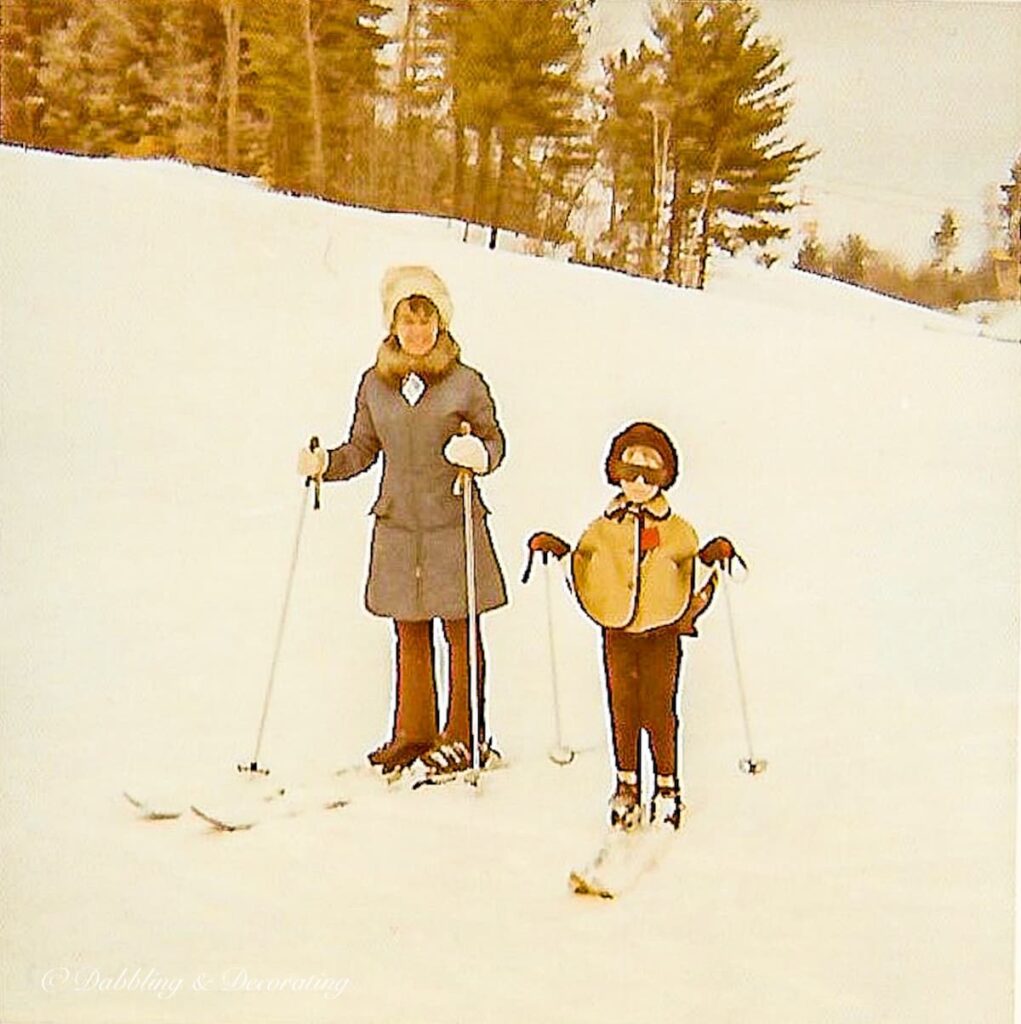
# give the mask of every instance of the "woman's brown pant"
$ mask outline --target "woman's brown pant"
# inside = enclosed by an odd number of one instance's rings
[[[397,672],[394,734],[431,743],[437,739],[438,722],[437,693],[434,672],[433,620],[415,621],[395,621],[397,640]],[[450,689],[447,719],[443,734],[445,741],[471,743],[469,691],[468,640],[468,623],[466,619],[441,620],[448,649],[448,674]],[[477,666],[479,722],[484,726],[483,699],[485,684],[485,659],[480,629],[478,633],[476,650]],[[477,732],[480,739],[487,738],[484,727]]]
[[[655,773],[663,775],[675,775],[677,771],[677,740],[678,722],[676,702],[681,654],[678,630],[670,626],[642,633],[629,633],[622,630],[603,629],[604,662],[617,770],[629,772],[638,770],[640,733],[643,728],[648,733]]]

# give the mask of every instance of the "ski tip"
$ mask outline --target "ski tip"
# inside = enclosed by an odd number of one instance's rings
[[[467,769],[462,771],[450,773],[430,773],[416,779],[411,786],[412,791],[427,787],[443,787],[457,782],[461,782],[469,786],[473,792],[478,793],[482,791],[479,769]]]
[[[230,823],[209,814],[192,804],[190,810],[198,817],[209,825],[213,830],[221,832],[228,832],[245,831],[253,828],[256,822],[250,822]]]
[[[129,804],[137,811],[140,818],[150,821],[161,821],[174,820],[182,816],[182,811],[178,809],[155,810],[144,801],[136,797],[127,791],[122,791],[122,794]]]
[[[592,896],[607,900],[615,899],[615,894],[608,889],[586,878],[578,872],[572,871],[569,877],[569,887],[571,892],[577,895]]]

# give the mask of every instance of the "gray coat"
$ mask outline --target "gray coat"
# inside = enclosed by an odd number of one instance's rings
[[[488,449],[490,472],[502,462],[505,444],[488,387],[478,371],[457,362],[444,377],[429,384],[417,405],[408,404],[396,385],[387,382],[375,367],[364,373],[358,389],[354,418],[347,443],[329,451],[329,461],[323,480],[345,480],[368,469],[382,452],[383,474],[379,493],[371,511],[375,518],[365,604],[371,613],[396,619],[463,618],[467,616],[463,498],[452,493],[458,470],[443,458],[443,448],[465,420]],[[476,487],[473,497],[477,611],[487,611],[507,603],[505,586],[486,523],[488,512]]]

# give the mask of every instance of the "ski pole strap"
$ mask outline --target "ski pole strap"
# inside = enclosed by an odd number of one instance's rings
[[[523,576],[522,577],[522,583],[527,583],[530,577],[534,557],[537,553],[536,549],[530,548]],[[540,551],[543,564],[548,564],[549,551]]]
[[[313,509],[320,509],[320,494],[321,478],[317,476],[315,477],[307,477],[305,481],[305,486],[307,489],[310,484],[314,484],[314,498]],[[317,436],[312,436],[309,443],[309,451],[315,452],[321,445]]]
[[[533,561],[534,559],[535,551],[529,548],[526,564],[522,578],[522,582],[523,584],[528,582],[530,578]]]

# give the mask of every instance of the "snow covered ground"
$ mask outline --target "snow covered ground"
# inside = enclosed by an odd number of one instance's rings
[[[997,302],[990,301],[970,303],[959,307],[956,314],[981,326],[982,335],[1021,343],[1021,301],[1002,300]]]
[[[1019,346],[983,337],[966,323],[792,271],[719,261],[705,294],[459,243],[459,227],[273,195],[247,182],[163,162],[92,161],[0,147],[0,588],[3,885],[1,1017],[5,1022],[343,1022],[621,1024],[668,1020],[770,1024],[997,1024],[1012,1018],[1016,691],[1018,678]],[[494,727],[512,767],[489,778],[479,799],[462,788],[380,794],[225,837],[195,822],[140,823],[120,796],[124,786],[200,788],[251,755],[301,502],[294,454],[311,432],[336,445],[346,430],[356,382],[382,337],[377,286],[388,264],[427,261],[449,281],[464,358],[487,375],[508,437],[508,459],[484,488],[513,601],[487,619]],[[770,771],[753,779],[736,770],[745,748],[724,603],[686,650],[683,703],[688,824],[667,861],[624,900],[605,904],[569,896],[564,877],[599,838],[609,783],[596,635],[559,584],[551,590],[567,735],[584,753],[563,769],[544,758],[553,737],[543,578],[520,585],[525,537],[542,527],[574,539],[610,496],[600,471],[607,438],[632,418],[660,422],[684,448],[685,475],[670,497],[706,538],[724,532],[740,543],[752,573],[732,594],[756,748]],[[333,768],[356,761],[387,729],[390,694],[390,627],[361,609],[374,473],[324,491],[323,509],[307,515],[264,750],[275,777],[314,788]]]

